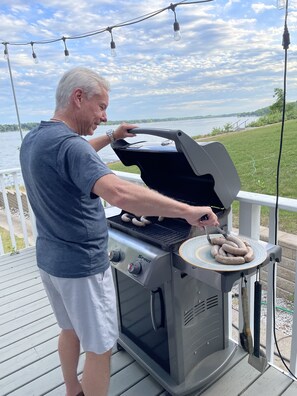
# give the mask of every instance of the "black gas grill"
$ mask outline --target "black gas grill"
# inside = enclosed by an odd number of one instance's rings
[[[185,396],[205,385],[219,375],[233,356],[236,346],[228,335],[228,300],[227,295],[235,281],[241,277],[239,272],[221,273],[194,267],[179,256],[177,247],[194,233],[190,225],[182,219],[165,219],[159,223],[158,218],[149,218],[153,223],[142,227],[121,221],[121,214],[109,218],[109,252],[116,286],[120,331],[119,344],[125,349],[156,378],[171,395]],[[137,134],[147,134],[163,137],[166,141],[154,143],[142,142],[130,144],[124,140],[116,141],[112,146],[115,152],[125,166],[138,165],[142,180],[148,187],[168,196],[191,205],[211,206],[219,218],[221,227],[227,227],[227,216],[240,187],[240,181],[235,168],[224,146],[217,142],[197,143],[180,130],[142,129],[132,130]]]

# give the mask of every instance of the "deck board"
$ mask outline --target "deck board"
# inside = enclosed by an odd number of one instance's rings
[[[266,395],[277,394],[282,394],[286,389],[292,382],[292,381],[289,377],[285,376],[279,371],[276,370],[271,367],[269,367],[259,378],[258,380],[250,385],[247,390],[242,393],[242,395],[247,396],[253,396],[256,394],[261,394],[261,390],[265,389]]]
[[[297,382],[292,382],[292,383],[285,391],[282,395],[283,396],[296,396],[297,394]]]
[[[20,254],[0,256],[0,396],[12,395],[17,396],[65,396],[65,390],[58,356],[57,343],[59,329],[45,294],[36,265],[35,248],[28,248],[21,251]],[[297,383],[274,367],[269,367],[262,375],[248,364],[248,357],[239,347],[236,354],[219,378],[190,396],[212,396],[216,395],[225,396],[253,395],[258,393],[262,395],[275,396],[292,396],[297,394]],[[114,347],[111,363],[111,376],[109,396],[165,396],[169,395],[158,382],[125,351],[119,351]],[[84,353],[82,353],[79,362],[78,373],[82,373],[84,361]]]

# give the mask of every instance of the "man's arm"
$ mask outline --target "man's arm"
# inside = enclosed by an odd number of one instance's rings
[[[217,217],[213,212],[211,208],[207,206],[191,206],[165,196],[155,191],[149,189],[121,179],[113,174],[108,174],[97,180],[93,188],[92,192],[101,197],[112,205],[139,216],[160,216],[174,218],[183,218],[193,225],[201,227],[207,225],[219,225]],[[208,216],[208,220],[201,221],[200,218],[206,215]]]

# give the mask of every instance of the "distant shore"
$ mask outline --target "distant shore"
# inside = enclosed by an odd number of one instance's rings
[[[257,111],[252,112],[234,113],[229,114],[213,115],[194,116],[182,117],[176,117],[156,118],[140,119],[126,120],[122,120],[108,121],[103,125],[118,125],[124,122],[135,124],[151,123],[160,122],[167,122],[189,120],[210,119],[234,117],[257,117],[261,115]],[[5,132],[11,132],[19,130],[19,124],[0,124],[0,133]],[[21,129],[25,132],[30,130],[39,124],[39,122],[28,122],[26,123],[21,123]]]

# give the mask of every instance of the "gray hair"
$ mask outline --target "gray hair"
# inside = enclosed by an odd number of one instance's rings
[[[69,99],[72,93],[75,89],[80,88],[85,92],[88,98],[89,98],[95,94],[100,94],[104,88],[107,92],[111,89],[108,81],[92,70],[87,68],[81,67],[75,67],[64,74],[61,79],[57,87],[56,94],[56,111],[60,108],[65,108],[69,102]]]

